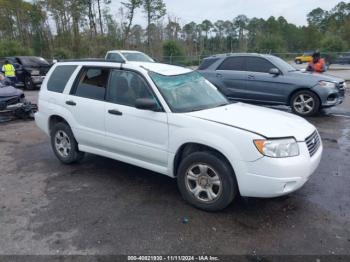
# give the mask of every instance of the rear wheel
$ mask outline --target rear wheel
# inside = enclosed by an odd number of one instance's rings
[[[238,189],[234,173],[230,165],[220,157],[216,156],[216,154],[209,152],[195,152],[183,159],[178,170],[177,180],[179,189],[184,199],[192,205],[200,209],[208,211],[218,211],[224,209],[232,202],[238,191]]]
[[[78,150],[78,144],[74,137],[70,127],[66,123],[59,122],[54,125],[51,131],[51,145],[54,152],[56,156],[62,163],[67,164],[71,164],[80,161],[84,157],[84,153]]]
[[[296,62],[294,63],[298,64],[302,64],[302,61],[298,59],[294,61]]]
[[[35,89],[35,86],[30,76],[25,76],[25,87],[26,89],[31,90]]]
[[[290,105],[291,103],[292,111],[296,114],[297,114],[301,116],[312,116],[318,113],[320,109],[320,100],[316,94],[310,91],[304,90],[298,92],[292,96]]]

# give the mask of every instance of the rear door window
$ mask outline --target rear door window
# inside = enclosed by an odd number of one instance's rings
[[[73,91],[73,95],[86,98],[103,101],[105,99],[106,89],[107,84],[109,76],[109,69],[105,68],[84,68],[81,74],[78,82],[75,91]]]
[[[47,86],[47,90],[54,92],[61,93],[62,93],[68,81],[75,70],[76,70],[77,66],[75,65],[60,65],[55,68],[48,81]]]
[[[265,73],[269,73],[270,69],[275,68],[276,68],[272,63],[267,60],[263,58],[257,57],[247,57],[246,60],[247,58],[246,64],[247,62],[247,71],[252,72],[258,72]]]
[[[224,61],[218,68],[217,70],[238,71],[246,71],[246,67],[245,58],[243,57],[229,57],[224,60]]]

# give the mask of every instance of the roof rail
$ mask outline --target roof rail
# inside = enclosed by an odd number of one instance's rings
[[[108,60],[101,58],[86,58],[84,59],[69,59],[59,60],[59,62],[108,62],[121,63],[113,60]]]

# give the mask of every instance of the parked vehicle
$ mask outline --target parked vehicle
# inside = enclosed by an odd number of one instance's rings
[[[40,88],[40,87],[45,76],[51,66],[44,58],[31,56],[18,56],[16,57],[7,57],[0,60],[0,64],[2,65],[6,59],[10,61],[14,66],[16,70],[17,84],[19,86],[23,86],[27,89],[31,90],[36,88]]]
[[[36,105],[29,103],[25,98],[23,91],[7,84],[9,83],[1,79],[0,84],[0,123],[5,122],[11,120],[15,117],[25,119],[32,118],[37,109]],[[2,79],[3,77],[1,74],[0,78]]]
[[[331,60],[331,63],[334,64],[342,64],[342,65],[346,64],[350,64],[350,52],[346,52],[348,53],[343,53],[341,54],[337,57]]]
[[[155,62],[153,59],[144,53],[138,51],[128,50],[111,50],[113,51],[108,51],[105,57],[106,60],[122,63],[131,62],[143,62],[141,63],[147,62],[151,62],[151,63]]]
[[[17,103],[22,103],[24,100],[25,96],[22,90],[17,89],[11,86],[4,86],[0,85],[0,111],[6,110],[9,106],[19,104]]]
[[[275,56],[270,55],[252,54],[231,54],[214,56],[205,59],[198,70],[203,76],[211,82],[224,94],[231,100],[251,103],[273,105],[286,105],[291,107],[294,113],[303,116],[312,116],[316,114],[323,108],[335,106],[343,102],[345,96],[346,84],[344,80],[318,73],[301,72],[283,60]]]
[[[312,56],[314,52],[312,51],[309,51],[305,52],[300,56],[295,57],[295,60],[294,60],[296,64],[308,63],[312,61]]]
[[[196,207],[210,211],[220,210],[228,206],[239,192],[242,196],[259,197],[273,197],[288,194],[302,187],[319,165],[322,152],[322,143],[316,128],[304,119],[288,113],[241,103],[230,103],[214,86],[197,72],[181,67],[155,63],[146,63],[142,64],[80,61],[55,64],[45,79],[39,95],[39,111],[35,116],[36,123],[51,139],[51,145],[56,156],[62,163],[69,164],[76,162],[83,158],[85,152],[112,158],[157,172],[177,179],[178,186],[183,198]]]

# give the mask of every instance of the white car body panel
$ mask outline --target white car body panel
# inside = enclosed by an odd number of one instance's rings
[[[235,103],[228,106],[222,107],[190,113],[187,114],[189,115],[203,119],[213,121],[227,125],[244,129],[256,133],[260,134],[268,138],[279,138],[283,133],[283,137],[294,137],[298,141],[304,141],[306,137],[305,134],[311,134],[316,128],[304,119],[295,115],[289,113],[242,103]]]
[[[49,72],[43,84],[39,97],[39,110],[35,116],[37,126],[49,135],[49,120],[51,116],[59,116],[66,120],[71,127],[81,151],[87,152],[111,158],[151,170],[172,177],[176,176],[174,169],[174,160],[177,153],[182,146],[188,143],[195,143],[205,145],[218,151],[228,159],[235,173],[241,195],[253,197],[273,197],[290,193],[300,188],[317,168],[322,156],[322,145],[311,158],[306,146],[305,139],[315,131],[315,127],[305,120],[295,115],[261,107],[238,103],[216,108],[187,113],[172,113],[164,98],[148,74],[149,70],[165,75],[176,75],[191,72],[191,70],[179,67],[155,63],[131,63],[121,64],[110,62],[70,62],[63,65],[74,65],[78,66],[68,82],[62,94],[52,92],[47,90],[47,82],[55,68],[63,63],[56,63]],[[69,94],[77,74],[83,65],[108,67],[136,71],[146,79],[164,109],[164,112],[147,111],[125,106],[73,96]],[[272,158],[261,155],[255,147],[253,140],[257,139],[293,137],[299,142],[300,156],[285,158]],[[79,107],[73,109],[64,104],[68,99],[79,103]],[[116,116],[108,114],[109,109],[116,109],[123,112],[123,116]]]

